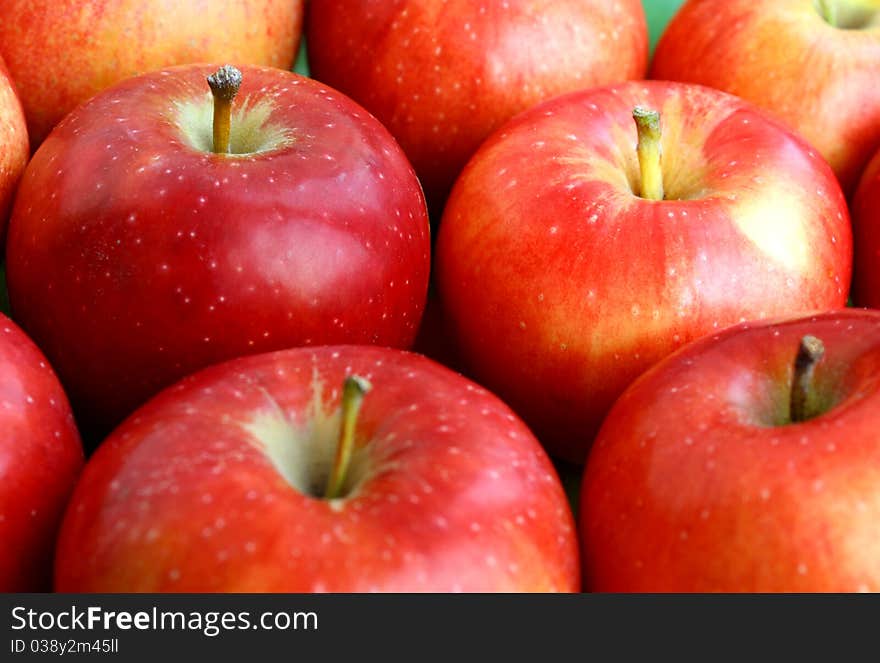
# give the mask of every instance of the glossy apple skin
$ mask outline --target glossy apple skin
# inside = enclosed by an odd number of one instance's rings
[[[744,324],[697,342],[654,367],[625,392],[608,415],[589,457],[581,493],[580,523],[586,588],[595,591],[679,592],[851,592],[880,590],[880,412],[880,311],[852,309],[770,324]],[[816,382],[834,407],[803,423],[779,425],[786,417],[793,361],[800,340],[806,333],[820,337],[827,353],[816,369]]]
[[[455,373],[419,355],[382,348],[349,346],[295,349],[232,361],[192,375],[147,403],[110,436],[90,460],[67,511],[56,559],[56,589],[67,592],[159,592],[579,591],[577,538],[570,507],[552,465],[531,433],[499,399]],[[271,442],[254,431],[275,432],[287,448],[315,435],[317,412],[337,412],[343,378],[353,373],[372,382],[357,422],[358,448],[367,468],[348,496],[332,501],[310,496],[289,483],[264,451]],[[324,440],[335,450],[335,435]]]
[[[70,407],[58,379],[40,351],[26,335],[4,315],[0,313],[0,430],[4,431],[0,439],[0,583],[0,592],[44,592],[50,590],[52,581],[52,563],[56,536],[66,504],[83,464],[83,451]]]
[[[29,143],[23,110],[2,57],[0,57],[0,251],[5,238],[7,221],[16,187],[29,158]]]
[[[880,144],[880,47],[880,3],[876,3],[874,19],[862,29],[841,29],[832,27],[819,15],[814,0],[778,0],[773,2],[689,0],[673,18],[658,43],[651,65],[651,78],[693,82],[723,90],[749,100],[784,120],[820,151],[832,166],[848,196],[852,193],[868,160]]]
[[[374,114],[391,130],[416,168],[433,212],[439,215],[452,183],[482,140],[513,115],[544,99],[572,90],[629,79],[643,78],[647,69],[648,36],[644,12],[640,0],[623,0],[613,3],[596,0],[512,0],[504,3],[455,0],[439,3],[429,0],[316,0],[310,3],[306,24],[309,64],[312,76],[351,96]]]
[[[853,202],[852,211],[854,246],[853,300],[857,305],[880,309],[880,150],[864,172]]]
[[[199,65],[174,68],[126,81],[96,97],[66,118],[37,151],[23,177],[10,225],[7,258],[9,292],[13,315],[46,352],[67,388],[81,425],[103,434],[161,388],[206,365],[237,356],[302,345],[352,342],[408,348],[415,336],[426,296],[430,257],[430,236],[424,198],[413,170],[387,131],[371,116],[347,98],[314,81],[277,69],[243,67],[244,81],[237,103],[272,103],[266,124],[285,128],[293,138],[283,146],[253,155],[219,155],[191,147],[176,124],[177,108],[191,102],[211,107],[204,77],[217,68]]]
[[[3,20],[0,24],[0,52],[6,60],[18,87],[25,110],[33,147],[38,146],[57,122],[76,106],[113,84],[135,75],[174,65],[198,62],[246,63],[290,69],[296,56],[302,28],[303,0],[212,0],[208,2],[181,2],[177,0],[3,0]]]
[[[740,321],[844,306],[850,284],[852,241],[846,202],[829,166],[792,133],[745,102],[705,87],[646,81],[572,93],[533,108],[508,123],[482,146],[455,185],[441,223],[436,251],[437,283],[449,327],[469,373],[504,399],[526,420],[554,456],[581,463],[605,413],[627,385],[649,366],[690,340]],[[633,107],[640,104],[657,109],[663,118],[664,177],[669,200],[649,201],[632,193],[639,180]]]

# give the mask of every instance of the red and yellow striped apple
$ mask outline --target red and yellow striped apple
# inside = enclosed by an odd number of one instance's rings
[[[829,165],[795,134],[751,105],[731,95],[699,86],[654,81],[625,84],[571,93],[532,108],[502,127],[477,152],[456,184],[440,225],[436,256],[437,282],[447,320],[469,373],[511,404],[555,456],[581,463],[606,411],[629,383],[651,365],[688,341],[740,321],[844,306],[851,283],[852,239],[845,199]],[[632,114],[640,105],[660,112],[661,137],[645,126],[640,139]]]
[[[0,28],[0,52],[6,60],[21,94],[33,146],[39,145],[55,124],[75,107],[100,91],[131,76],[174,65],[198,62],[228,61],[290,69],[296,57],[302,26],[304,0],[212,0],[208,1],[152,0],[3,0]]]
[[[735,94],[769,111],[795,129],[829,161],[847,194],[851,194],[868,159],[880,143],[880,0],[776,0],[765,2],[750,0],[689,0],[671,21],[657,45],[651,68],[651,78],[699,83]]]
[[[647,68],[648,35],[643,7],[639,0],[511,0],[504,2],[409,0],[311,0],[305,25],[311,75],[354,98],[383,122],[400,143],[416,169],[433,212],[439,214],[452,183],[478,146],[493,130],[520,111],[540,101],[571,90],[643,77]]]

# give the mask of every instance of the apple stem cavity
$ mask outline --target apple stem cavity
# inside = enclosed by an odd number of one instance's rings
[[[649,200],[664,200],[664,195],[661,162],[662,155],[661,140],[660,115],[658,111],[638,106],[633,111],[633,117],[636,124],[638,135],[637,151],[640,169],[641,182],[639,196]]]
[[[805,422],[817,414],[810,406],[815,367],[824,355],[825,350],[823,342],[818,337],[807,335],[801,339],[794,363],[794,373],[790,397],[790,422],[795,423]]]
[[[326,487],[324,497],[328,499],[335,499],[341,496],[349,468],[354,447],[356,425],[359,412],[364,398],[371,388],[370,382],[360,376],[348,376],[344,382],[342,400],[342,419],[336,453],[331,472]]]
[[[242,80],[242,73],[232,65],[224,65],[213,74],[207,77],[207,81],[212,93],[214,102],[213,111],[213,152],[220,154],[228,154],[230,144],[231,112],[232,102],[239,90]]]

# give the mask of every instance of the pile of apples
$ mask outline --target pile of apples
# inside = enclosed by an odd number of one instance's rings
[[[0,591],[124,592],[879,591],[880,572],[880,0],[614,0],[396,0],[218,0],[209,4],[141,0],[5,0],[0,21],[0,209],[10,316],[0,320]],[[645,14],[676,12],[653,51]]]

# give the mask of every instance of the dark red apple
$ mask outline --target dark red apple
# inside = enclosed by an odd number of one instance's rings
[[[83,451],[67,398],[56,376],[40,351],[24,333],[4,315],[0,315],[0,468],[0,592],[46,592],[51,588],[53,557],[57,533],[66,504],[83,464]]]
[[[15,189],[29,159],[29,147],[28,136],[22,107],[2,58],[0,56],[0,249],[1,251],[6,232],[6,225]]]
[[[496,128],[518,112],[542,100],[572,90],[644,76],[647,68],[648,35],[643,7],[639,0],[554,0],[512,0],[501,2],[410,0],[312,0],[305,21],[311,75],[348,94],[372,112],[391,130],[416,168],[433,211],[439,212],[454,180],[481,142]]]
[[[290,69],[296,57],[302,26],[304,0],[215,0],[196,2],[173,0],[3,0],[0,27],[0,53],[5,57],[22,96],[33,146],[38,146],[56,123],[76,106],[113,84],[135,75],[174,65],[222,60]]]
[[[242,67],[244,80],[231,112],[230,153],[214,153],[211,96],[205,78],[216,68],[200,65],[169,69],[129,80],[99,95],[66,117],[37,151],[23,177],[10,225],[7,256],[9,290],[13,314],[52,360],[84,425],[104,432],[164,386],[203,366],[237,356],[293,346],[345,342],[407,347],[413,342],[425,301],[429,269],[429,230],[424,199],[414,172],[392,137],[374,118],[344,96],[312,80],[279,69]]]
[[[590,453],[581,491],[580,523],[586,588],[595,591],[677,592],[880,592],[880,389],[880,311],[848,309],[784,322],[744,324],[697,342],[660,363],[634,383],[613,406]]]
[[[751,0],[689,0],[673,18],[659,41],[652,61],[651,78],[698,83],[730,92],[774,113],[806,138],[828,160],[848,194],[852,193],[864,165],[880,144],[880,2],[876,0],[774,0],[768,3]]]
[[[156,592],[579,591],[578,545],[571,511],[553,466],[532,434],[499,399],[455,373],[419,355],[387,349],[351,346],[296,349],[244,358],[207,369],[166,390],[135,413],[105,441],[90,460],[67,510],[56,557],[56,589],[63,592]]]
[[[880,150],[862,175],[863,176],[852,205],[854,244],[853,298],[856,304],[873,308],[880,309]]]
[[[844,306],[851,279],[852,240],[845,198],[828,164],[790,130],[741,99],[700,86],[659,82],[636,82],[564,95],[525,112],[503,127],[481,147],[455,185],[440,226],[436,257],[437,282],[448,324],[471,375],[504,398],[529,423],[553,455],[580,463],[607,410],[629,383],[651,365],[688,341],[740,321]],[[640,141],[632,113],[640,105],[659,112],[660,134]],[[652,116],[640,109],[641,123]]]

